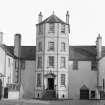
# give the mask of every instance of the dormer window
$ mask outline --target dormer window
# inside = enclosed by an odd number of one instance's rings
[[[61,24],[61,32],[64,33],[65,33],[65,24]]]
[[[43,34],[43,25],[41,23],[39,26],[39,35]]]
[[[55,31],[55,24],[54,23],[50,23],[49,26],[49,33],[54,33]]]

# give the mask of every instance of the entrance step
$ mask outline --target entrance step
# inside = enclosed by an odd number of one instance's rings
[[[56,96],[56,91],[54,90],[45,90],[42,97],[43,100],[56,100],[57,99]]]

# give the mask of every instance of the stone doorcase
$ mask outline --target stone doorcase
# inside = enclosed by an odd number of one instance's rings
[[[44,81],[45,79],[44,84],[45,90],[55,90],[55,84],[56,86],[55,81],[56,75],[52,73],[49,73],[44,75]]]

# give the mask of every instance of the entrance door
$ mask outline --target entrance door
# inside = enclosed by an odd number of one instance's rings
[[[54,90],[54,78],[48,78],[48,89],[50,90]]]
[[[80,90],[80,99],[89,99],[89,90]]]

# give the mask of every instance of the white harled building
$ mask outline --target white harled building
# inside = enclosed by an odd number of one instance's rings
[[[0,99],[1,97],[8,98],[19,98],[19,95],[21,95],[21,98],[25,98],[30,99],[34,98],[43,99],[105,99],[105,46],[102,46],[102,38],[99,34],[96,40],[96,41],[95,45],[89,45],[77,46],[69,45],[69,36],[70,32],[69,17],[69,12],[66,13],[66,22],[63,21],[53,13],[52,15],[45,19],[44,20],[41,11],[38,17],[38,24],[36,24],[36,46],[25,46],[21,45],[21,35],[19,34],[15,34],[14,41],[14,46],[10,46],[3,44],[3,34],[1,31],[0,35]],[[13,92],[16,90],[18,94],[20,89],[20,94],[15,95],[17,94]],[[2,86],[3,88],[2,90],[1,88]],[[21,89],[18,88],[21,87]]]

